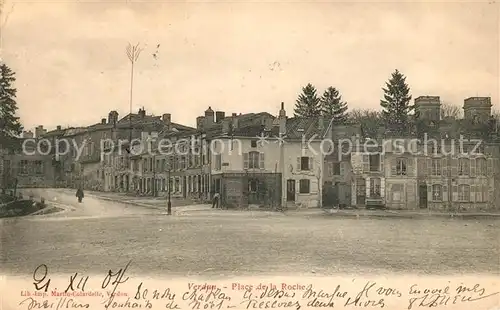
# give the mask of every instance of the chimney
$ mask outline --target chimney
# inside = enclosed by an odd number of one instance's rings
[[[61,131],[61,125],[58,125],[56,128],[57,131]]]
[[[144,108],[144,106],[141,110],[140,108],[138,113],[141,118],[144,118],[146,114],[146,112]]]
[[[205,119],[205,117],[204,116],[200,116],[196,118],[196,128],[199,130],[203,130],[203,126]]]
[[[229,134],[230,130],[230,125],[232,122],[232,120],[230,119],[226,119],[221,121],[222,123],[222,134]]]
[[[35,128],[35,137],[37,138],[41,138],[42,135],[46,133],[46,131],[43,127],[43,125],[40,125]]]
[[[171,128],[171,115],[170,113],[166,113],[162,115],[162,119],[166,130],[170,130]]]
[[[101,120],[101,124],[106,124],[106,118],[102,118]]]
[[[30,139],[34,137],[33,133],[30,131],[23,131],[23,138],[30,138]]]
[[[108,123],[111,124],[116,124],[118,119],[118,112],[116,111],[110,111],[108,115]]]
[[[281,103],[281,108],[279,112],[279,134],[281,135],[285,135],[286,133],[286,122],[287,118],[286,116],[286,112],[284,109],[284,102]]]
[[[215,122],[214,111],[212,110],[210,106],[209,107],[205,112],[205,118],[208,123],[213,123]]]
[[[238,117],[235,112],[234,114],[233,112],[233,116],[231,117],[232,121],[232,127],[234,128],[238,128]]]
[[[225,112],[221,111],[217,111],[216,114],[216,122],[219,123],[225,118]]]

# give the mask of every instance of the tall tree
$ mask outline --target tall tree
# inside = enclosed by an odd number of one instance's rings
[[[296,117],[313,117],[321,115],[321,107],[320,100],[317,95],[317,90],[313,85],[309,83],[304,87],[302,88],[302,92],[296,101],[296,104],[294,109],[294,113]]]
[[[387,83],[385,88],[383,88],[384,94],[384,98],[380,102],[381,107],[383,108],[382,113],[385,121],[392,129],[405,132],[409,131],[411,126],[409,114],[415,108],[410,103],[412,97],[410,94],[410,89],[406,81],[406,77],[396,69]]]
[[[13,84],[16,80],[15,73],[4,63],[0,65],[0,149],[11,151],[18,150],[20,146],[18,137],[22,132],[23,129],[19,119],[16,115],[17,110],[16,95],[17,91]]]
[[[347,118],[347,102],[342,102],[342,97],[337,89],[333,87],[329,87],[323,94],[320,100],[322,110],[322,114],[327,117],[334,120],[336,122],[345,122]]]

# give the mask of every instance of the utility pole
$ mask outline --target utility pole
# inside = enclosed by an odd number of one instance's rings
[[[140,55],[143,49],[139,46],[138,42],[134,47],[129,43],[126,48],[126,53],[131,65],[130,87],[129,110],[129,134],[127,163],[130,168],[131,161],[131,155],[132,147],[131,143],[132,139],[132,112],[133,94],[134,72],[134,66]],[[129,191],[130,185],[130,181],[132,174],[131,172],[127,177],[127,191]]]
[[[171,189],[173,181],[172,183],[171,180],[171,161],[169,158],[168,169],[168,193],[167,210],[167,215],[171,215]]]

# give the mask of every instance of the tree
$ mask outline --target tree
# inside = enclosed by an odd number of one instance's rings
[[[11,151],[15,151],[19,149],[20,145],[19,136],[22,132],[23,128],[18,117],[15,115],[18,108],[15,100],[17,91],[13,85],[16,80],[14,72],[5,64],[1,64],[0,67],[0,149]]]
[[[329,87],[323,94],[320,100],[322,112],[323,115],[334,120],[336,122],[345,122],[347,118],[347,103],[342,101],[342,97],[337,89],[333,87]]]
[[[441,118],[443,119],[447,117],[453,119],[460,119],[462,116],[463,109],[459,106],[448,103],[443,102],[441,106]]]
[[[299,96],[296,102],[294,113],[296,117],[313,117],[321,115],[321,107],[320,100],[317,95],[317,90],[313,85],[309,83],[304,87],[302,88],[302,92]]]
[[[347,115],[348,120],[353,123],[360,124],[362,129],[364,137],[376,138],[378,135],[380,126],[384,123],[380,112],[374,110],[364,109],[366,110],[358,109],[354,109]]]
[[[410,89],[406,81],[406,77],[396,69],[387,83],[385,88],[383,88],[384,94],[384,98],[380,102],[381,107],[383,108],[382,113],[385,121],[391,128],[400,132],[405,132],[409,131],[410,112],[415,108],[410,103],[412,97],[410,94]]]

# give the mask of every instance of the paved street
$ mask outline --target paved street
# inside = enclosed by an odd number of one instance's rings
[[[123,266],[130,260],[134,261],[129,270],[130,274],[211,275],[227,275],[274,274],[286,272],[290,274],[389,273],[451,273],[464,272],[499,274],[500,240],[499,221],[491,219],[465,220],[437,218],[417,219],[373,218],[346,218],[323,215],[289,216],[278,213],[254,212],[235,212],[220,210],[199,211],[207,206],[186,206],[174,208],[174,216],[166,216],[163,208],[146,208],[87,196],[82,204],[78,204],[72,192],[63,190],[36,190],[35,195],[44,194],[47,200],[69,206],[64,213],[1,220],[0,273],[30,274],[38,264],[46,263],[53,273],[80,272],[102,272],[113,266]]]

